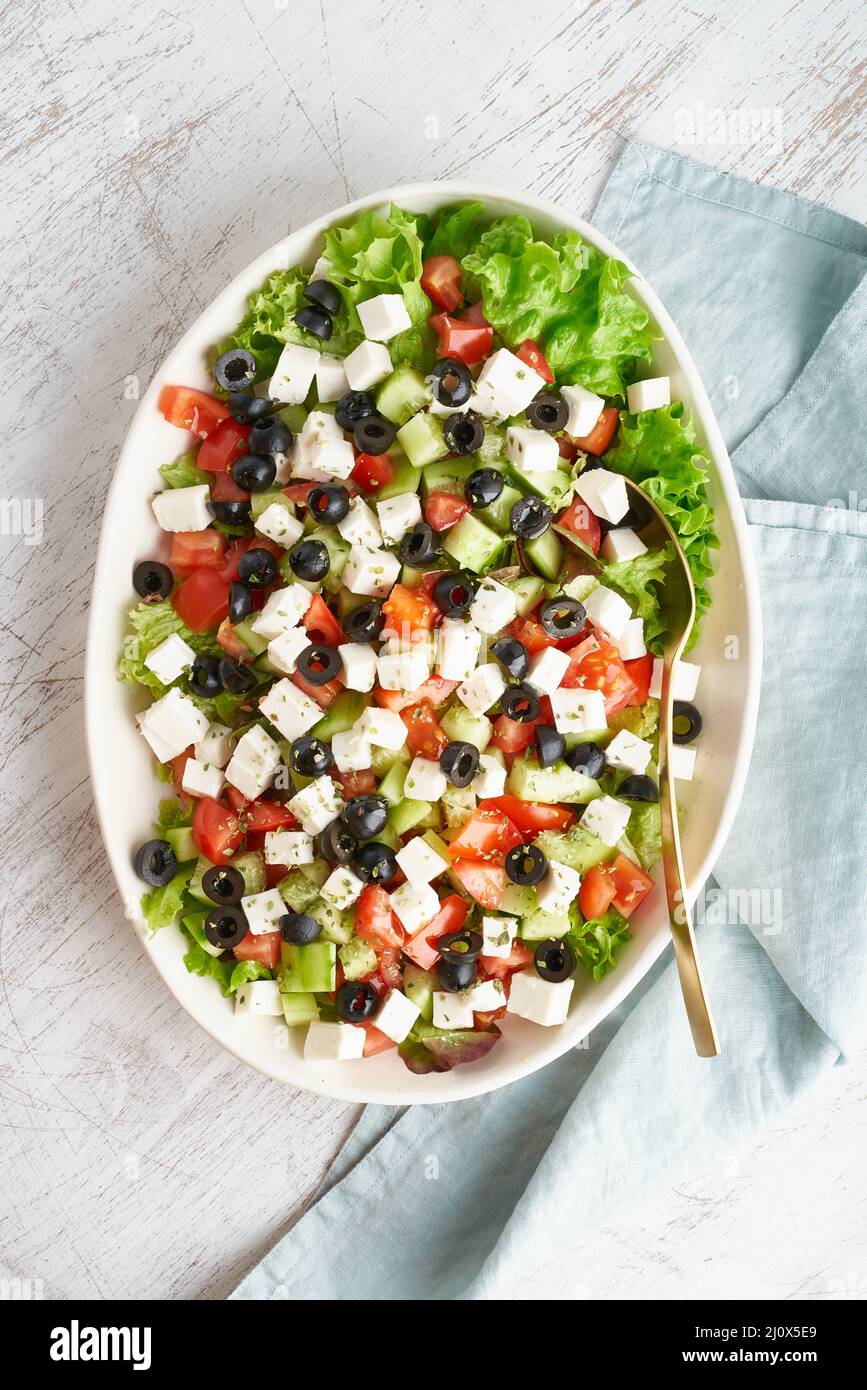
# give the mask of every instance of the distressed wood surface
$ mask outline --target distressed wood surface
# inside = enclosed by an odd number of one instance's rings
[[[400,182],[446,176],[515,185],[588,215],[626,135],[636,135],[859,216],[865,207],[865,9],[859,0],[769,0],[747,3],[526,0],[524,4],[458,0],[446,11],[417,0],[213,0],[171,10],[97,0],[13,0],[2,12],[3,273],[6,353],[4,495],[44,509],[44,538],[31,545],[4,511],[2,561],[3,903],[0,921],[0,1278],[34,1279],[46,1297],[222,1297],[302,1209],[356,1115],[353,1107],[286,1090],[246,1070],[216,1048],[170,999],[130,932],[101,850],[85,763],[81,709],[84,632],[93,552],[112,467],[135,407],[129,381],[143,389],[168,347],[235,272],[287,230],[357,194]],[[862,1296],[867,1292],[863,1093],[867,1066],[861,1058],[783,1131],[764,1137],[751,1154],[661,1198],[582,1252],[572,1296]],[[234,1174],[243,1173],[243,1197],[231,1193]]]

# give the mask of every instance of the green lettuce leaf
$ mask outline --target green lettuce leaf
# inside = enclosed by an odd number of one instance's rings
[[[576,924],[566,935],[564,940],[570,947],[581,965],[591,973],[598,983],[615,966],[621,949],[630,938],[628,921],[612,907],[603,917]]]
[[[231,960],[222,960],[213,956],[202,948],[198,943],[193,942],[190,949],[183,957],[185,967],[191,973],[204,977],[210,977],[215,979],[219,985],[223,994],[227,996],[230,992],[230,983],[235,962]]]
[[[637,855],[641,865],[648,873],[659,860],[662,852],[660,807],[658,803],[632,803],[632,810],[626,833]]]
[[[157,829],[165,830],[192,826],[192,810],[185,809],[179,800],[172,798],[160,800],[158,814]]]
[[[210,634],[192,632],[177,614],[168,599],[157,602],[140,603],[129,612],[128,623],[132,631],[125,637],[117,677],[124,683],[141,685],[160,696],[166,689],[152,671],[144,665],[144,658],[171,634],[176,633],[196,651],[214,654],[219,650]]]
[[[661,635],[665,630],[666,624],[660,608],[660,592],[658,586],[663,584],[667,565],[673,557],[673,549],[670,544],[662,549],[650,549],[634,559],[607,564],[602,579],[604,584],[617,590],[629,601],[634,615],[644,619],[644,640],[649,649],[660,655],[662,651]]]
[[[168,488],[188,487],[196,485],[209,484],[212,480],[212,475],[198,469],[196,465],[198,446],[196,448],[181,456],[170,464],[161,465],[159,470]]]
[[[194,863],[179,866],[174,876],[168,884],[143,895],[141,902],[141,908],[152,935],[174,922],[184,903],[185,892],[193,873]]]
[[[399,1045],[398,1053],[408,1069],[416,1074],[447,1071],[457,1066],[478,1061],[488,1053],[500,1038],[501,1032],[493,1023],[484,1029],[439,1030],[432,1025],[419,1021],[404,1042]]]
[[[425,247],[425,259],[438,255],[451,255],[461,262],[476,245],[480,234],[479,225],[486,212],[483,203],[475,201],[444,209],[436,217],[433,231]]]
[[[305,302],[304,291],[310,276],[302,267],[276,271],[248,300],[248,312],[231,337],[220,343],[216,351],[218,355],[232,346],[249,350],[256,359],[258,368],[257,378],[261,380],[271,376],[284,346],[289,342],[321,350],[323,342],[296,324],[294,316]],[[334,330],[327,347],[328,352],[337,356],[345,356],[361,341],[362,335],[357,319],[354,327],[350,329],[348,312],[344,310],[334,318]]]
[[[204,949],[205,937],[204,924],[208,914],[208,910],[200,910],[184,916],[181,923],[181,932],[191,941],[191,947],[183,959],[188,972],[216,979],[224,996],[232,995],[246,982],[273,977],[272,972],[257,961],[236,961],[230,958],[222,960]]]

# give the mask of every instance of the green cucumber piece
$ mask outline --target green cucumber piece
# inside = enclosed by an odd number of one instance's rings
[[[376,394],[376,402],[379,413],[397,426],[402,426],[427,405],[429,399],[424,377],[418,370],[407,365],[402,365],[383,381]]]
[[[445,534],[444,548],[460,568],[481,574],[492,568],[503,551],[504,537],[480,520],[473,512],[467,512],[456,525]]]
[[[535,540],[524,541],[523,546],[528,559],[546,579],[553,581],[557,579],[560,573],[562,561],[562,545],[555,532],[549,530]]]
[[[162,836],[170,845],[179,864],[197,859],[199,852],[194,839],[192,829],[188,827],[178,827],[164,831]]]
[[[491,466],[498,460],[502,463],[506,439],[506,425],[495,425],[486,421],[484,426],[485,432],[484,439],[477,453],[477,457],[484,466]]]
[[[544,580],[534,575],[526,575],[506,584],[515,595],[517,616],[525,616],[535,607],[542,595],[545,588]]]
[[[521,758],[515,760],[507,780],[507,792],[525,801],[586,803],[602,795],[598,782],[560,761],[542,769],[536,762]]]
[[[347,980],[357,980],[369,975],[377,969],[377,958],[375,952],[368,942],[359,937],[354,937],[347,943],[338,947],[338,956]]]
[[[303,405],[287,405],[280,408],[276,413],[276,417],[288,426],[293,435],[299,434],[307,417],[307,411]],[[328,406],[319,406],[320,410],[328,410]]]
[[[471,743],[478,748],[480,753],[485,751],[492,735],[493,727],[491,720],[484,714],[474,714],[462,705],[456,704],[440,718],[441,727],[451,741],[463,741]]]
[[[420,482],[423,476],[422,471],[411,464],[404,454],[395,447],[390,453],[389,457],[393,470],[393,475],[390,481],[382,485],[377,491],[376,496],[377,500],[384,500],[396,496],[418,491]]]
[[[396,762],[407,763],[407,758],[403,750],[391,750],[373,746],[371,750],[370,761],[371,770],[378,779],[384,779]]]
[[[600,583],[600,578],[591,574],[577,574],[563,588],[564,594],[583,602]]]
[[[432,492],[446,492],[464,495],[464,485],[466,480],[479,466],[477,459],[472,457],[466,459],[450,458],[428,465],[422,475],[424,495],[428,498]]]
[[[253,630],[250,619],[245,619],[233,625],[234,632],[254,655],[261,656],[267,651],[268,640]]]
[[[600,838],[584,827],[576,826],[567,833],[555,831],[544,831],[533,841],[550,861],[556,861],[568,866],[583,874],[596,865],[614,858],[617,851],[606,846]]]
[[[241,873],[244,879],[246,895],[251,895],[265,890],[266,884],[264,857],[260,851],[250,851],[237,855],[227,862]],[[204,856],[200,856],[198,860],[188,887],[191,896],[211,906],[215,905],[202,890],[202,879],[204,874],[213,864]]]
[[[566,935],[570,929],[571,925],[568,913],[558,914],[548,912],[540,908],[537,908],[521,920],[518,934],[524,939],[530,941],[539,941],[553,939],[559,939]]]
[[[283,506],[294,516],[295,509],[292,503],[281,490],[278,488],[250,494],[251,517],[255,521],[271,505],[276,503]]]
[[[409,764],[401,761],[396,761],[381,780],[378,790],[379,793],[391,807],[397,807],[403,798],[403,789]]]
[[[513,916],[523,917],[537,910],[538,906],[535,889],[529,886],[516,884],[509,882],[505,886],[499,908],[497,910]]]
[[[360,717],[367,703],[365,693],[348,690],[344,690],[337,696],[320,721],[315,724],[309,732],[317,737],[328,740],[335,734],[352,729]]]
[[[442,806],[447,827],[455,829],[463,825],[477,805],[477,797],[470,787],[458,788],[448,785],[442,799]]]
[[[407,997],[419,1008],[421,1018],[426,1022],[431,1022],[433,1010],[433,994],[436,984],[434,976],[412,962],[407,962],[404,968],[403,983],[403,990]]]
[[[304,913],[315,903],[319,896],[318,886],[298,869],[293,869],[277,886],[278,891],[289,909],[293,912],[299,914]]]
[[[337,947],[328,941],[319,940],[305,945],[281,944],[281,969],[278,975],[280,991],[287,993],[307,993],[332,992],[336,986],[336,971]]]
[[[428,817],[431,810],[431,803],[411,798],[402,798],[398,804],[391,807],[388,816],[388,824],[395,835],[402,836],[412,829],[418,826]]]
[[[511,529],[511,509],[521,498],[523,494],[518,489],[506,483],[499,497],[492,503],[484,509],[484,518],[487,523],[502,534],[508,533]]]
[[[437,417],[427,413],[420,413],[415,415],[397,431],[397,438],[411,464],[417,468],[421,468],[444,457],[450,451],[444,439],[442,423]]]
[[[338,592],[342,588],[341,577],[349,555],[350,547],[349,543],[343,539],[334,527],[317,527],[309,532],[308,539],[315,540],[324,544],[329,553],[330,563],[329,569],[323,580],[323,587],[330,592]]]
[[[355,934],[350,912],[341,910],[321,899],[307,907],[308,914],[320,923],[322,930],[321,935],[323,940],[328,941],[339,947],[348,943]]]
[[[314,994],[297,992],[293,993],[281,992],[280,998],[286,1024],[290,1027],[305,1025],[318,1020],[319,1016],[319,1010]]]

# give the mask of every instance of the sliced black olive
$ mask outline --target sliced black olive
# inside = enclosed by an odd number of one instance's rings
[[[134,859],[134,868],[139,877],[153,887],[163,887],[171,881],[177,869],[177,859],[171,845],[163,839],[153,839],[143,844],[136,853]]]
[[[464,491],[466,499],[474,509],[482,509],[488,507],[500,497],[504,487],[504,479],[502,473],[492,468],[482,468],[476,470],[467,478]]]
[[[249,351],[239,348],[232,348],[221,354],[214,363],[213,372],[217,384],[224,390],[230,392],[241,390],[254,382],[257,372],[256,358]]]
[[[144,600],[161,600],[171,593],[174,581],[172,572],[167,565],[156,561],[142,561],[135,565],[132,578],[135,591]]]
[[[287,453],[293,442],[292,433],[283,421],[273,416],[257,422],[251,428],[248,440],[248,448],[250,453],[262,456],[268,456]]]
[[[534,953],[534,964],[536,972],[541,978],[550,982],[558,983],[570,978],[574,971],[576,963],[572,952],[563,940],[548,939],[540,942]]]
[[[543,767],[549,767],[562,758],[566,747],[565,738],[553,726],[545,725],[536,725],[534,733],[535,744],[539,765]]]
[[[491,646],[492,653],[504,669],[514,678],[519,681],[525,678],[529,670],[529,654],[525,645],[514,637],[502,637],[496,639]]]
[[[262,492],[271,487],[276,475],[276,464],[273,457],[246,453],[234,462],[231,469],[231,476],[238,487],[248,492]]]
[[[448,407],[459,407],[468,401],[472,392],[473,381],[469,368],[460,359],[452,357],[443,357],[437,361],[431,373],[433,392],[439,404]]]
[[[319,581],[326,575],[330,567],[330,556],[327,547],[321,542],[314,540],[306,540],[298,543],[289,551],[289,562],[293,572],[300,578],[309,581]]]
[[[477,977],[477,961],[465,959],[458,960],[441,957],[436,962],[434,970],[437,982],[441,989],[448,992],[460,992],[470,987]]]
[[[362,391],[349,391],[336,404],[335,417],[341,428],[347,431],[353,431],[357,421],[365,417],[376,413],[376,406],[373,398],[369,393]]]
[[[396,429],[393,423],[378,414],[365,416],[356,422],[354,429],[354,439],[356,448],[361,452],[374,457],[386,452],[394,442],[396,435]]]
[[[222,949],[230,949],[240,944],[247,934],[248,926],[246,917],[240,906],[235,904],[226,904],[214,908],[207,916],[204,926],[205,935],[211,944]]]
[[[550,392],[540,391],[532,400],[526,410],[528,421],[533,428],[555,434],[564,429],[568,421],[569,407],[562,398]]]
[[[327,341],[333,334],[333,322],[329,313],[318,305],[309,304],[301,307],[294,316],[295,323],[304,330],[323,341]]]
[[[438,535],[427,522],[422,521],[417,523],[402,537],[398,548],[402,563],[415,568],[435,562],[441,554],[441,547]]]
[[[672,734],[674,743],[681,745],[690,743],[700,734],[702,727],[702,716],[694,704],[684,701],[673,701],[673,719]]]
[[[373,840],[359,846],[353,860],[354,872],[366,883],[388,883],[396,874],[398,867],[394,852],[388,846],[377,841]]]
[[[192,693],[202,698],[212,698],[221,692],[223,688],[219,672],[220,662],[218,658],[208,655],[198,654],[195,659],[191,668],[189,678],[189,686]]]
[[[475,597],[477,586],[477,579],[466,571],[446,573],[437,580],[433,592],[434,601],[445,616],[460,616],[467,613]]]
[[[221,905],[234,905],[239,903],[246,891],[246,885],[242,874],[236,869],[228,865],[208,867],[202,877],[202,890],[211,901]]]
[[[301,945],[306,945],[316,940],[321,932],[321,924],[313,917],[303,914],[298,914],[289,912],[280,917],[278,925],[282,940],[288,944]]]
[[[544,854],[533,844],[515,846],[505,857],[505,869],[508,879],[521,886],[531,886],[539,883],[544,877],[548,868],[548,862]]]
[[[238,561],[238,571],[240,580],[253,587],[265,587],[274,582],[279,572],[276,558],[270,551],[260,547],[254,546],[243,554]]]
[[[243,391],[234,391],[229,394],[228,402],[231,415],[236,422],[247,425],[251,425],[271,414],[272,404],[266,397],[258,397]]]
[[[307,498],[307,509],[317,521],[327,524],[335,524],[347,517],[350,507],[350,497],[346,488],[339,484],[325,484],[312,489]]]
[[[383,797],[373,794],[366,794],[352,797],[346,804],[341,813],[341,819],[352,836],[361,841],[371,839],[383,830],[387,822],[388,805]]]
[[[441,753],[439,759],[440,768],[447,780],[454,786],[460,788],[468,786],[478,772],[480,757],[479,749],[468,742],[452,742]]]
[[[382,602],[377,600],[369,600],[351,611],[343,620],[343,629],[350,642],[369,644],[378,638],[385,624],[385,616],[382,610]]]
[[[534,540],[539,538],[550,528],[553,518],[553,512],[548,504],[536,497],[523,497],[512,506],[510,513],[510,526],[515,535],[525,540]]]
[[[339,289],[327,279],[317,279],[308,283],[304,293],[307,300],[319,306],[332,316],[337,314],[340,310],[342,301]]]
[[[591,453],[587,453],[585,457],[585,461],[582,467],[581,472],[591,471],[605,467],[604,460],[600,457]],[[622,524],[618,521],[618,525]]]
[[[599,779],[606,766],[607,760],[603,749],[597,744],[593,742],[587,742],[578,745],[566,753],[564,760],[568,766],[590,778]]]
[[[329,823],[321,833],[319,837],[320,852],[327,860],[341,864],[347,864],[351,862],[358,849],[358,842],[338,817]]]
[[[529,722],[539,717],[541,706],[539,697],[535,691],[528,686],[521,683],[508,687],[502,696],[500,702],[502,711],[511,719],[520,723]]]
[[[651,777],[643,774],[633,774],[626,777],[619,785],[617,789],[617,796],[625,800],[640,802],[654,803],[659,800],[658,786]]]
[[[464,455],[476,452],[483,444],[485,436],[484,424],[480,416],[473,411],[455,412],[447,417],[443,425],[444,440],[453,454]]]
[[[297,670],[311,685],[323,685],[338,675],[342,667],[342,663],[339,653],[335,648],[322,644],[312,644],[300,652],[297,661]]]
[[[252,592],[248,585],[240,581],[231,581],[229,592],[229,621],[234,624],[245,620],[250,614],[252,610]]]
[[[373,986],[368,982],[358,980],[354,981],[346,980],[339,988],[335,996],[335,1007],[340,1018],[349,1023],[359,1023],[370,1018],[376,1009],[379,997]]]
[[[314,778],[323,775],[333,766],[334,759],[330,746],[314,735],[305,734],[293,741],[290,747],[289,755],[290,765],[295,772],[304,777]]]
[[[255,687],[257,683],[257,677],[250,667],[246,666],[230,657],[223,657],[219,663],[219,674],[221,683],[224,689],[230,693],[236,695],[244,694]]]
[[[210,500],[208,504],[208,509],[216,520],[226,525],[234,526],[245,525],[250,519],[250,503],[242,500],[220,501]]]
[[[580,632],[586,621],[585,607],[575,599],[562,594],[545,602],[539,610],[539,620],[546,633],[556,638],[567,638],[575,636]]]
[[[478,932],[465,928],[447,933],[438,938],[436,942],[436,948],[442,958],[454,961],[476,961],[483,951],[483,938]]]

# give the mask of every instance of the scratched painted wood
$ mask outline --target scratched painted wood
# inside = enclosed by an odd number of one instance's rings
[[[240,267],[292,227],[367,190],[416,179],[451,177],[515,184],[588,215],[626,135],[633,134],[861,216],[865,205],[865,10],[859,0],[671,4],[669,0],[455,2],[446,8],[411,0],[212,0],[171,8],[93,0],[13,0],[2,11],[3,278],[5,439],[2,562],[3,904],[0,922],[0,1277],[39,1280],[45,1296],[222,1296],[302,1209],[354,1118],[354,1108],[286,1090],[244,1069],[213,1046],[167,995],[129,931],[100,847],[85,766],[81,709],[83,638],[93,549],[114,460],[135,406],[129,379],[142,386],[187,324]],[[864,1061],[786,1130],[658,1202],[582,1251],[574,1296],[651,1295],[865,1296]],[[244,1198],[234,1198],[228,1177],[244,1174]]]

